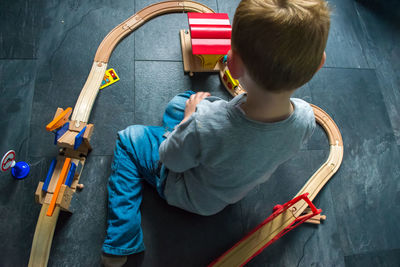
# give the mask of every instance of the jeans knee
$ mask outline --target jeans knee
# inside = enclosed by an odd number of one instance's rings
[[[118,132],[118,135],[119,139],[123,140],[130,139],[134,139],[143,135],[145,131],[145,126],[141,125],[132,125],[130,126],[129,126],[125,129]]]
[[[140,142],[143,137],[145,136],[146,130],[146,126],[140,125],[132,125],[123,130],[118,132],[118,141],[127,146],[131,146],[138,142]]]

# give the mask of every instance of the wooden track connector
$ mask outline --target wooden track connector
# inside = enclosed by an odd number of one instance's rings
[[[91,124],[81,123],[79,127],[75,127],[75,125],[72,121],[70,124],[69,130],[65,132],[65,134],[59,138],[57,142],[58,146],[64,148],[71,149],[78,152],[78,154],[83,154],[86,156],[92,150],[92,146],[90,144],[90,139],[95,125]],[[79,158],[79,156],[76,157]]]
[[[309,219],[305,221],[305,223],[316,224],[320,224],[321,222],[326,220],[326,215],[323,215],[319,214],[315,216],[314,216]],[[307,215],[312,213],[312,212],[310,208],[306,208],[302,214],[303,215]]]
[[[48,131],[52,131],[62,126],[67,122],[68,122],[69,116],[70,116],[72,112],[72,107],[71,109],[70,107],[65,110],[64,110],[60,108],[57,109],[55,118],[46,126],[46,130]],[[60,111],[60,110],[62,110],[61,114]]]
[[[74,191],[68,186],[64,184],[62,184],[56,201],[56,205],[60,206],[60,207],[62,211],[66,211],[72,213],[72,212],[69,208],[70,204]]]

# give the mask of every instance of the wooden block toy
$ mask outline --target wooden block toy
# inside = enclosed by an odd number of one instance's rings
[[[309,220],[305,221],[306,223],[315,224],[320,224],[321,222],[326,220],[326,215],[324,215],[318,214],[318,215],[311,217]],[[311,210],[308,208],[306,208],[302,215],[310,214]]]
[[[64,163],[65,159],[64,157],[58,156],[56,161],[54,169],[52,172],[52,174],[47,187],[46,186],[46,191],[49,193],[54,193],[56,186],[58,180]],[[47,177],[46,178],[47,180]]]
[[[70,107],[63,111],[57,116],[46,126],[46,130],[48,131],[52,131],[60,127],[65,124],[68,120],[68,119],[72,112],[72,107],[71,109]],[[56,113],[56,115],[59,111],[59,108]]]
[[[70,122],[69,129],[71,131],[80,132],[87,124],[83,122],[80,122],[79,127],[76,126],[76,121],[71,120]]]
[[[79,158],[82,153],[86,156],[92,149],[89,141],[91,136],[93,132],[94,126],[93,124],[81,124],[85,127],[74,127],[74,123],[70,123],[69,130],[64,133],[57,141],[57,145],[63,148],[70,148],[78,152],[75,157]],[[73,126],[71,131],[71,125]]]
[[[54,159],[52,161],[49,169],[44,183],[42,189],[43,191],[47,192],[50,181],[56,166],[57,161],[58,160]]]
[[[54,144],[57,145],[57,141],[64,135],[66,131],[68,131],[70,123],[68,122],[64,124],[60,129],[55,132],[55,139]]]
[[[65,184],[66,185],[70,187],[71,187],[72,182],[74,178],[76,169],[76,164],[72,162],[71,161],[71,165],[66,179]]]
[[[94,129],[94,125],[92,124],[88,124],[85,133],[84,131],[83,139],[89,142]]]
[[[77,150],[82,143],[83,139],[83,136],[85,131],[87,127],[85,126],[75,137],[74,146],[74,150]]]
[[[44,184],[43,182],[39,182],[38,186],[35,192],[35,202],[39,204],[43,204],[45,196],[46,196],[46,191],[43,191],[42,189]]]
[[[61,210],[71,212],[71,213],[73,212],[69,209],[72,198],[74,191],[68,186],[64,184],[62,185],[61,186],[60,191],[57,198],[56,203],[56,205],[60,206]]]
[[[65,147],[74,148],[75,138],[78,134],[80,132],[71,131],[67,131],[63,136],[58,139],[58,146],[63,147]]]
[[[64,110],[63,108],[58,107],[53,118],[53,120],[57,118]]]
[[[51,200],[54,194],[49,192],[47,192],[43,201],[43,203],[48,204],[52,203],[51,202]]]

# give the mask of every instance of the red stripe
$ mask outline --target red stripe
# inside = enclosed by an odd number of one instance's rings
[[[187,13],[189,19],[193,18],[197,19],[225,19],[229,20],[228,14],[226,13],[196,13],[191,12]]]
[[[231,48],[230,39],[192,39],[192,53],[195,54],[200,54],[219,55],[225,55],[230,49]]]
[[[230,39],[231,37],[231,28],[224,27],[219,28],[205,27],[191,27],[190,31],[191,33],[191,37],[194,38],[216,39]]]

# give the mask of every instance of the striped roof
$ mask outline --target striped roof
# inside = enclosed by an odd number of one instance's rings
[[[231,46],[230,40],[231,36],[231,27],[229,19],[228,14],[224,13],[188,13],[188,19],[190,28],[192,44],[192,53],[195,54],[224,55],[228,52]]]

